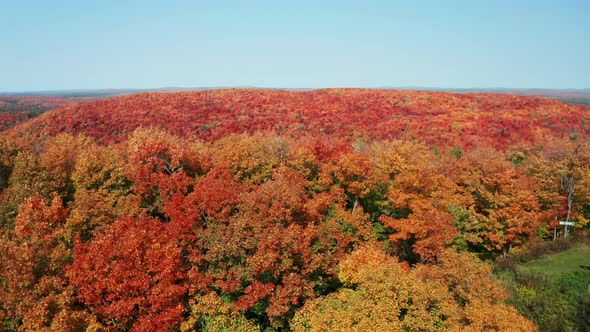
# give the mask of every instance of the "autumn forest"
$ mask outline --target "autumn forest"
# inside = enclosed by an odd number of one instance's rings
[[[328,89],[301,91],[254,89],[216,89],[190,92],[154,92],[95,98],[28,97],[27,103],[6,97],[0,98],[0,166],[0,331],[536,331],[546,326],[527,311],[536,308],[533,300],[517,307],[514,299],[530,289],[523,286],[512,292],[494,273],[494,263],[548,243],[587,238],[590,227],[590,108],[545,98],[505,94],[363,89]],[[582,310],[575,328],[590,327]],[[576,308],[588,309],[590,300],[581,296]],[[562,221],[575,225],[565,230]]]

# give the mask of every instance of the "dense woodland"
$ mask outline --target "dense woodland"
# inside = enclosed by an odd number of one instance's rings
[[[138,94],[73,105],[53,110],[0,134],[0,330],[49,331],[160,331],[164,330],[243,331],[272,330],[315,331],[421,331],[452,330],[473,331],[536,330],[536,325],[507,303],[508,292],[492,275],[489,261],[565,235],[559,221],[576,221],[573,233],[588,234],[590,214],[590,109],[541,98],[504,95],[382,90],[337,89],[296,92],[292,91],[227,89],[196,92]]]
[[[59,96],[18,95],[0,95],[0,131],[8,129],[31,118],[38,116],[48,110],[87,101],[93,101],[98,98],[90,97],[67,98]]]

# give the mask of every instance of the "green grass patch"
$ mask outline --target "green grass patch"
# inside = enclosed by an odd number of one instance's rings
[[[502,269],[496,269],[496,276],[503,281],[511,296],[509,303],[515,307],[521,313],[535,322],[541,331],[590,331],[590,296],[588,292],[590,283],[590,270],[580,267],[590,265],[590,244],[586,241],[573,242],[568,249],[562,244],[557,243],[551,247],[531,250],[535,255],[523,253],[520,258],[525,261],[512,260],[509,265],[501,261]],[[544,252],[548,249],[556,249],[557,245],[563,247],[564,251],[548,253],[534,259],[525,260]]]
[[[533,260],[516,267],[522,272],[527,273],[538,273],[546,275],[552,278],[558,277],[563,274],[579,270],[581,265],[590,266],[590,244],[586,243],[579,243],[571,249],[561,252],[545,256],[539,259]]]

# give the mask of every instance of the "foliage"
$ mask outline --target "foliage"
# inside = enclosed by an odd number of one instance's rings
[[[22,95],[0,95],[0,131],[8,129],[22,122],[40,115],[48,110],[74,104],[81,102],[87,102],[96,100],[96,98],[67,98],[59,96]]]
[[[475,256],[486,259],[503,254],[518,260],[523,249],[558,234],[556,223],[564,217],[576,222],[576,233],[587,231],[590,206],[590,152],[586,117],[587,109],[543,99],[495,95],[343,89],[298,92],[266,90],[218,90],[182,93],[146,93],[68,106],[48,113],[0,134],[0,321],[2,330],[245,330],[333,329],[432,330],[506,330],[516,325],[527,331],[535,328],[506,303],[507,292],[490,274],[490,269]],[[514,287],[521,312],[537,316],[531,306],[542,294],[535,287]],[[546,289],[581,286],[580,275],[573,275]],[[568,293],[562,300],[576,310],[586,301]]]
[[[502,303],[504,293],[498,282],[492,280],[489,269],[474,266],[474,259],[458,255],[450,251],[445,251],[439,264],[431,266],[421,266],[412,270],[375,248],[365,247],[349,255],[341,262],[339,276],[345,287],[338,292],[310,301],[297,313],[292,322],[292,326],[295,331],[351,331],[355,330],[372,331],[395,331],[400,330],[415,331],[458,330],[491,330],[502,331],[513,328],[523,331],[534,331],[533,323],[516,313],[514,309]],[[464,267],[472,268],[465,271]]]
[[[351,89],[327,89],[308,91],[292,91],[249,89],[223,89],[189,92],[134,94],[65,107],[58,112],[51,112],[26,123],[15,131],[15,135],[36,137],[66,132],[73,134],[84,133],[104,143],[124,141],[137,127],[160,127],[180,136],[196,136],[202,139],[215,140],[233,133],[270,131],[275,134],[304,138],[310,136],[348,138],[352,144],[359,138],[415,140],[445,148],[445,152],[453,149],[455,155],[482,146],[492,146],[499,149],[521,142],[532,144],[542,143],[549,137],[569,137],[575,134],[582,140],[588,138],[590,121],[585,107],[567,104],[543,98],[495,94],[465,94],[425,91]]]

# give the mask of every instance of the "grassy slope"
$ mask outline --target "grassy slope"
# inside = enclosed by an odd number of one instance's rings
[[[534,273],[541,273],[553,278],[569,272],[580,270],[580,265],[590,266],[590,244],[586,243],[581,243],[568,250],[543,257],[539,259],[527,262],[519,266],[519,271]]]
[[[540,274],[551,279],[556,279],[565,274],[581,270],[580,265],[590,266],[590,241],[583,241],[578,243],[574,244],[572,248],[559,252],[545,255],[540,258],[521,263],[517,263],[516,268],[517,272],[528,274]],[[496,273],[497,277],[504,281],[509,281],[512,277],[512,272],[508,270],[503,270]]]
[[[590,331],[590,296],[588,289],[590,282],[590,270],[582,269],[579,265],[590,266],[590,243],[587,241],[576,244],[568,250],[544,256],[542,258],[516,265],[516,274],[508,270],[498,273],[497,276],[509,289],[511,296],[509,303],[513,305],[523,314],[534,321],[538,326],[540,331]]]

